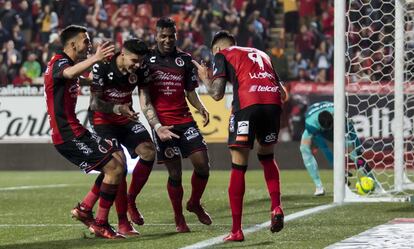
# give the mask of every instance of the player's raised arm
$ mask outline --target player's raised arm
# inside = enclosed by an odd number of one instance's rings
[[[209,113],[207,109],[206,109],[204,105],[201,101],[197,92],[193,90],[194,91],[186,91],[186,94],[187,98],[191,105],[199,111],[203,118],[203,125],[204,127],[207,126],[210,120],[209,119]]]
[[[179,136],[169,130],[173,128],[173,126],[163,126],[160,122],[156,113],[154,106],[152,105],[150,96],[148,88],[144,87],[139,89],[139,98],[142,111],[147,120],[150,125],[155,131],[159,137],[162,141],[170,140],[173,138],[179,138]]]
[[[75,78],[79,76],[90,67],[94,64],[98,62],[103,60],[104,58],[112,56],[114,53],[114,45],[110,45],[109,41],[104,43],[99,45],[98,46],[96,53],[92,56],[85,60],[72,66],[66,68],[63,72],[63,77],[70,79],[71,79]],[[85,36],[84,40],[85,39],[84,43],[86,43],[90,44],[89,37]]]
[[[227,82],[227,80],[223,77],[218,77],[214,79],[211,79],[208,74],[208,68],[204,65],[199,64],[196,60],[192,60],[193,63],[196,67],[198,71],[198,75],[201,81],[203,82],[207,89],[209,94],[213,99],[217,101],[221,100],[224,96],[225,92],[225,86]]]

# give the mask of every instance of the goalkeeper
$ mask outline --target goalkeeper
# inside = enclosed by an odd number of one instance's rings
[[[333,165],[333,154],[327,145],[326,140],[333,142],[333,121],[334,105],[332,102],[325,101],[314,104],[310,106],[305,114],[305,129],[302,135],[300,149],[305,166],[316,187],[314,195],[317,196],[321,196],[325,194],[325,190],[321,181],[318,169],[318,165],[311,149],[312,144],[322,150],[330,165]],[[347,141],[347,147],[350,159],[353,160],[358,169],[362,169],[364,175],[368,175],[372,177],[369,173],[371,169],[362,156],[361,144],[353,126],[352,122],[348,122],[346,127]]]

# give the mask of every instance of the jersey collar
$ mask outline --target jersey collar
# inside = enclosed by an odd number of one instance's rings
[[[62,55],[64,58],[68,59],[70,64],[73,65],[74,65],[74,61],[62,50],[58,50],[57,53],[58,54]]]

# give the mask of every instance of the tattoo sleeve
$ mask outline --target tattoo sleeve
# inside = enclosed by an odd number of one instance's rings
[[[92,92],[94,91],[91,92],[90,107],[92,111],[97,111],[105,113],[113,113],[114,104],[103,100],[102,99],[103,92]]]
[[[153,105],[152,105],[150,97],[148,88],[140,88],[139,91],[139,97],[141,108],[142,111],[148,122],[153,129],[157,123],[161,123],[160,122],[157,116],[156,111]]]
[[[207,87],[209,93],[212,97],[214,99],[217,101],[223,98],[225,93],[225,88],[227,81],[225,78],[220,77],[215,79],[214,80],[209,87]]]

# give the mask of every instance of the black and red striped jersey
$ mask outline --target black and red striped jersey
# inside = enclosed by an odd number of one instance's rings
[[[168,55],[163,55],[157,50],[150,53],[147,57],[146,63],[149,68],[149,77],[147,83],[149,90],[152,103],[156,110],[157,115],[160,121],[164,125],[171,125],[188,123],[194,120],[186,101],[185,91],[194,91],[198,84],[197,78],[195,74],[195,68],[192,62],[192,57],[188,54],[177,50]]]
[[[94,64],[92,69],[93,73],[93,80],[91,86],[91,92],[101,92],[103,101],[115,104],[126,104],[130,103],[132,107],[132,94],[134,89],[143,81],[144,77],[148,75],[148,68],[145,64],[134,73],[130,73],[124,74],[121,72],[116,64],[116,59],[119,55],[119,52],[107,62],[101,62]],[[125,116],[112,113],[105,113],[97,111],[89,111],[89,117],[94,125],[111,124],[120,125],[128,123],[129,119]]]
[[[47,110],[49,117],[52,140],[54,144],[61,144],[76,137],[81,136],[86,130],[77,119],[75,111],[79,89],[78,79],[67,79],[63,77],[63,72],[66,68],[74,65],[74,63],[65,53],[61,52],[52,57],[47,66],[44,79],[45,81],[45,93],[47,106]]]
[[[214,58],[213,75],[213,79],[223,77],[233,84],[233,96],[232,111],[235,112],[255,104],[274,104],[281,105],[282,101],[281,100],[279,84],[279,79],[272,65],[270,57],[264,52],[254,48],[234,46],[232,46],[217,53]]]

